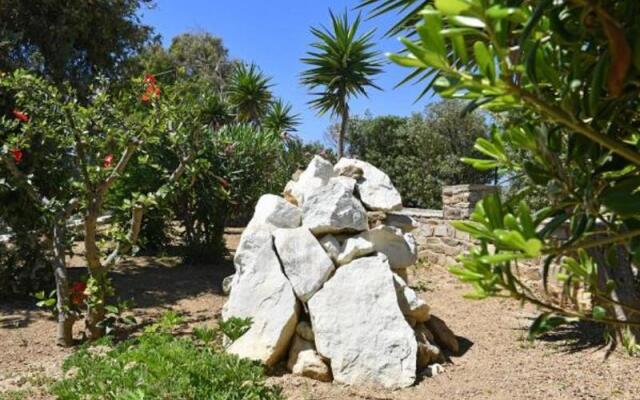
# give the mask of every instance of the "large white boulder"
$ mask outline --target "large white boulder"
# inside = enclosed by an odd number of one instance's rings
[[[329,234],[320,238],[319,242],[332,260],[332,261],[336,262],[341,248],[341,244],[335,236]]]
[[[317,155],[315,155],[305,170],[299,176],[297,180],[288,182],[284,191],[285,197],[294,201],[299,206],[303,206],[306,195],[313,189],[327,184],[330,179],[335,176],[332,163]]]
[[[301,301],[307,302],[313,295],[331,275],[334,271],[334,264],[314,235],[305,227],[289,229],[277,229],[274,233],[274,241],[276,250],[281,262],[285,274],[291,283],[294,291]]]
[[[362,170],[362,177],[358,179],[357,188],[358,195],[363,203],[368,209],[373,210],[390,211],[402,209],[402,202],[400,194],[393,185],[390,178],[383,172],[369,163],[360,160],[345,158],[341,158],[334,167],[335,174],[349,176],[353,175],[353,171]]]
[[[308,304],[318,353],[329,359],[334,378],[338,382],[349,384],[372,384],[390,388],[398,388],[410,386],[414,383],[416,375],[417,342],[412,329],[406,322],[398,304],[393,281],[393,275],[385,256],[379,255],[358,259],[337,269],[336,273],[311,299]]]
[[[350,232],[365,231],[368,227],[366,211],[362,205],[343,184],[337,181],[330,181],[325,185],[311,190],[305,198],[302,208],[302,225],[308,228],[316,235],[321,235],[329,233]]]
[[[260,265],[259,259],[256,264],[256,257],[258,250],[266,244],[272,244],[272,232],[279,228],[292,228],[299,227],[301,223],[302,212],[299,208],[292,205],[279,196],[268,194],[260,197],[255,208],[254,215],[242,234],[234,256],[234,264],[236,271],[240,275],[248,268],[252,268]]]
[[[241,274],[237,274],[228,300],[223,308],[222,315],[223,320],[227,320],[233,317],[251,319],[251,325],[248,331],[228,347],[227,351],[241,357],[253,359],[272,366],[286,355],[290,341],[295,332],[299,310],[299,305],[290,283],[282,272],[279,260],[271,243],[267,243],[256,252],[256,256],[260,261],[260,266],[256,268],[249,268]]]

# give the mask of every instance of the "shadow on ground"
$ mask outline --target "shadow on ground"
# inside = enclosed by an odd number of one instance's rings
[[[558,344],[561,351],[569,353],[573,353],[591,349],[601,349],[608,346],[604,339],[605,331],[605,325],[589,321],[578,321],[565,325],[561,326],[552,331],[539,336],[537,339],[545,342]]]

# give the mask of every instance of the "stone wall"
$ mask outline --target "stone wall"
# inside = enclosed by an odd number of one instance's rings
[[[444,266],[455,264],[455,257],[469,248],[473,244],[469,234],[457,231],[450,223],[455,220],[468,219],[477,202],[490,193],[498,191],[496,186],[474,184],[468,185],[445,186],[442,192],[443,210],[437,210],[406,208],[394,214],[409,216],[417,222],[418,226],[413,232],[419,248],[419,258],[428,263]]]

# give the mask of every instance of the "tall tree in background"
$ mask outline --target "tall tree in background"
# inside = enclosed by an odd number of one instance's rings
[[[219,92],[223,89],[233,70],[234,63],[228,58],[228,50],[224,45],[222,39],[214,36],[207,32],[201,33],[185,33],[174,37],[168,49],[163,47],[161,41],[157,39],[143,50],[137,59],[136,68],[133,75],[139,75],[145,72],[154,73],[162,83],[167,84],[174,83],[178,77],[190,78],[195,77],[207,82]]]
[[[272,98],[270,78],[261,71],[257,65],[253,64],[248,65],[241,63],[236,66],[226,90],[229,102],[235,110],[237,120],[242,123],[251,122],[258,126],[262,118],[267,112],[271,104]]]
[[[308,52],[306,57],[301,60],[311,67],[302,73],[302,83],[310,88],[315,98],[310,103],[321,115],[330,112],[341,119],[341,125],[338,141],[338,157],[342,157],[344,153],[344,139],[346,135],[349,117],[349,109],[348,102],[351,97],[358,95],[367,96],[366,87],[380,89],[372,80],[373,76],[382,72],[381,63],[378,58],[378,53],[373,50],[373,30],[357,37],[361,20],[359,15],[351,25],[346,14],[338,18],[330,11],[331,21],[331,29],[324,27],[310,29],[317,41],[310,45],[315,49]]]
[[[124,71],[129,57],[139,51],[148,40],[152,32],[152,28],[141,23],[138,13],[141,6],[151,6],[151,0],[94,0],[90,2],[83,0],[66,0],[62,1],[40,0],[1,0],[0,5],[0,70],[9,71],[19,68],[24,68],[41,73],[59,85],[66,80],[79,89],[84,90],[92,79],[99,73],[111,77],[117,76]]]

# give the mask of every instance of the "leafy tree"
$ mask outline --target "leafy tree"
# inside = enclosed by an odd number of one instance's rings
[[[85,89],[98,73],[110,77],[118,77],[122,72],[130,56],[140,50],[152,32],[151,28],[141,23],[137,13],[140,7],[150,5],[152,0],[97,0],[90,2],[82,0],[66,0],[62,2],[46,0],[23,1],[19,0],[3,0],[0,4],[0,70],[7,71],[23,68],[42,73],[60,85],[64,81],[72,82],[75,87]]]
[[[253,64],[248,65],[241,63],[236,66],[231,76],[226,92],[228,99],[235,111],[237,122],[244,123],[250,122],[258,125],[269,109],[272,99],[270,78],[264,75],[257,65]]]
[[[282,99],[278,99],[273,102],[262,122],[263,127],[285,135],[296,130],[296,126],[301,122],[298,114],[292,114],[292,107],[289,103],[285,103]]]
[[[222,39],[214,36],[207,32],[195,34],[185,33],[174,37],[169,48],[165,49],[159,39],[156,40],[143,49],[140,55],[136,57],[131,74],[135,76],[148,72],[154,73],[162,84],[171,84],[181,79],[197,78],[206,83],[209,87],[218,92],[223,89],[233,70],[234,64],[228,57],[228,50],[223,44]]]
[[[461,265],[451,270],[463,280],[473,284],[475,297],[482,298],[507,292],[516,298],[534,303],[547,310],[532,325],[533,335],[575,318],[599,321],[615,328],[622,343],[633,352],[639,349],[637,340],[640,336],[640,293],[636,266],[640,256],[639,226],[640,202],[638,197],[640,156],[638,82],[640,71],[640,47],[634,41],[640,31],[640,4],[635,1],[601,2],[555,2],[542,0],[530,2],[457,0],[435,2],[435,8],[427,7],[421,13],[422,21],[416,26],[417,40],[403,39],[407,52],[401,55],[391,55],[391,60],[420,72],[434,71],[434,88],[442,97],[462,97],[470,101],[470,107],[482,107],[497,113],[516,112],[522,116],[494,129],[490,139],[478,139],[475,147],[487,157],[465,161],[480,169],[499,168],[510,173],[526,175],[528,187],[546,190],[550,207],[531,211],[525,202],[501,202],[497,196],[488,197],[479,205],[470,221],[458,223],[458,228],[471,233],[482,244],[460,259]],[[559,279],[565,283],[565,296],[574,302],[554,303],[518,278],[518,263],[541,256],[545,257],[543,281],[546,288],[551,261],[560,263]],[[581,287],[593,296],[591,307],[583,308],[573,294],[573,287]],[[525,152],[528,157],[516,158],[507,156],[506,146]],[[566,222],[569,236],[565,238],[554,235],[555,229]]]
[[[331,21],[331,29],[324,27],[311,29],[311,33],[318,40],[310,45],[314,50],[308,52],[306,57],[301,60],[311,68],[303,72],[301,80],[312,92],[314,98],[310,103],[321,115],[330,112],[341,119],[341,126],[338,138],[338,157],[342,157],[344,152],[344,141],[347,131],[349,116],[349,109],[348,102],[351,97],[359,95],[367,96],[366,88],[371,87],[380,89],[372,80],[373,76],[378,74],[382,71],[377,52],[373,50],[373,30],[358,36],[358,31],[361,20],[359,15],[351,25],[346,13],[341,17],[337,17],[330,11]]]
[[[44,243],[53,266],[56,285],[56,311],[58,318],[58,344],[72,345],[72,329],[74,322],[84,315],[89,338],[94,339],[102,335],[107,297],[112,292],[107,271],[123,257],[134,251],[145,210],[170,193],[196,155],[201,129],[184,121],[178,125],[175,119],[183,114],[179,107],[194,108],[181,102],[171,103],[163,101],[157,81],[150,74],[135,85],[142,93],[128,91],[117,98],[110,94],[105,82],[98,82],[88,103],[82,104],[71,89],[62,90],[19,69],[11,75],[3,74],[0,81],[3,91],[10,92],[16,104],[11,117],[3,116],[0,120],[1,132],[6,132],[5,141],[0,158],[7,175],[3,177],[14,192],[25,196],[30,207],[36,208],[43,222]],[[110,190],[121,180],[133,158],[139,156],[145,145],[156,142],[164,133],[169,136],[168,146],[174,151],[176,163],[168,170],[162,171],[163,182],[148,193],[133,193],[118,206],[127,208],[131,216],[126,229],[120,230],[116,223],[109,240],[103,243],[98,232],[98,219],[103,215]],[[66,256],[70,244],[66,229],[69,217],[77,213],[82,216],[85,256],[89,277],[89,281],[70,285],[66,268]],[[54,183],[43,181],[41,177],[30,179],[28,165],[21,164],[26,155],[37,154],[44,149],[46,155],[39,156],[57,179]]]
[[[424,114],[417,113],[410,117],[383,116],[379,117],[356,117],[350,121],[348,142],[350,154],[374,164],[383,169],[389,175],[402,196],[405,206],[429,208],[441,208],[441,191],[443,185],[490,182],[494,175],[491,171],[480,171],[459,162],[460,157],[479,155],[473,148],[475,139],[488,136],[488,127],[481,113],[470,113],[461,117],[465,105],[458,101],[442,101],[428,106]]]

